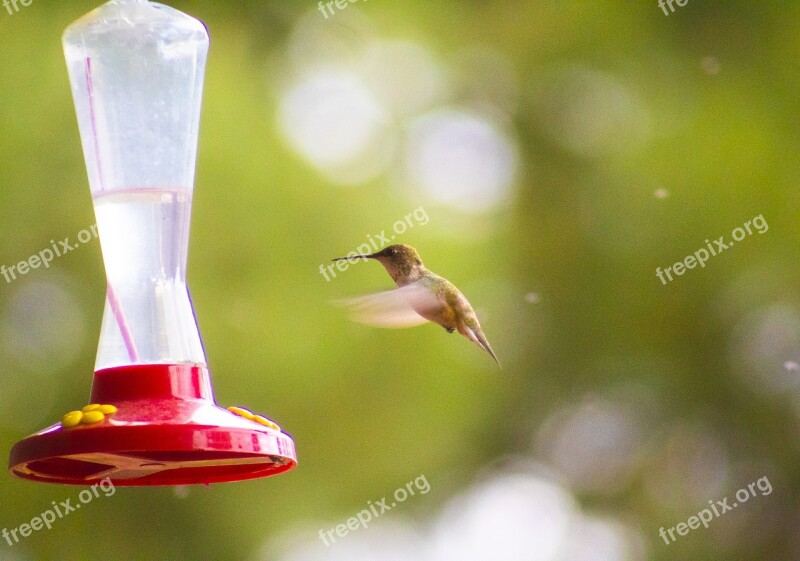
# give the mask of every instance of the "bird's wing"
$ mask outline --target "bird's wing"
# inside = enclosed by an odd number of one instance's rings
[[[416,326],[429,321],[419,314],[435,310],[440,304],[430,290],[416,283],[412,283],[403,287],[392,290],[336,301],[334,303],[348,309],[351,318],[355,321],[376,327],[389,328],[399,328]]]

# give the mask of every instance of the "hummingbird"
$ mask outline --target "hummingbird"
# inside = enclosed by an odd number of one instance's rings
[[[500,365],[499,361],[484,334],[477,317],[470,303],[457,287],[449,281],[427,269],[415,247],[403,244],[389,246],[373,254],[337,258],[332,261],[355,259],[373,259],[381,263],[397,286],[396,289],[354,298],[342,302],[351,309],[353,318],[357,321],[378,327],[409,327],[430,321],[441,326],[449,333],[457,331],[485,351]]]

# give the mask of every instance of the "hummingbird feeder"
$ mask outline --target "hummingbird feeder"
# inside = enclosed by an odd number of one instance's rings
[[[8,466],[14,476],[41,482],[90,485],[108,478],[116,485],[139,486],[227,482],[279,474],[297,465],[293,439],[269,419],[238,407],[223,408],[215,404],[205,355],[185,278],[189,227],[203,80],[209,37],[202,22],[166,6],[144,0],[112,0],[67,27],[63,41],[107,277],[106,301],[89,404],[65,414],[59,422],[14,444]]]

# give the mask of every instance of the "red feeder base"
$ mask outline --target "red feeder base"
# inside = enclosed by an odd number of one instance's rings
[[[81,424],[68,428],[55,424],[16,443],[11,450],[9,468],[11,475],[35,481],[66,484],[91,485],[107,478],[118,486],[137,486],[203,484],[243,480],[279,474],[297,466],[294,442],[289,435],[219,407],[214,403],[208,369],[190,365],[135,365],[95,371],[90,403],[116,406],[117,411],[92,424]]]

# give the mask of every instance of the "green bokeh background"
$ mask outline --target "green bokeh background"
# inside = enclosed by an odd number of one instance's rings
[[[275,124],[287,44],[294,25],[316,9],[311,1],[174,2],[170,4],[205,21],[212,39],[206,76],[192,222],[188,278],[219,404],[243,404],[277,419],[295,438],[301,466],[277,478],[177,491],[170,488],[121,489],[10,548],[0,540],[0,559],[279,559],[269,545],[302,527],[307,540],[423,473],[432,491],[389,516],[425,522],[482,475],[516,456],[546,461],[536,443],[546,418],[592,395],[641,410],[641,441],[631,473],[608,490],[572,488],[583,509],[627,521],[645,541],[638,559],[800,559],[797,394],[791,382],[769,393],[746,381],[752,367],[740,365],[744,346],[760,339],[748,318],[775,307],[798,314],[798,154],[800,6],[791,3],[691,2],[666,18],[655,2],[370,1],[348,7],[370,19],[379,38],[415,40],[446,65],[451,52],[473,45],[488,45],[508,59],[518,80],[508,126],[519,161],[510,203],[484,213],[469,214],[425,198],[386,176],[354,187],[334,185],[289,146]],[[97,4],[36,0],[12,16],[0,7],[0,263],[10,265],[95,223],[61,43],[62,29]],[[11,283],[0,280],[0,447],[6,454],[14,442],[85,403],[90,387],[105,287],[100,244],[93,242]],[[504,365],[502,371],[464,339],[431,325],[405,330],[378,330],[350,323],[331,299],[392,287],[384,271],[374,263],[355,266],[326,283],[318,266],[349,251],[422,205],[431,221],[408,231],[401,240],[418,248],[430,268],[455,282],[478,308],[485,331]],[[666,547],[657,530],[686,519],[707,503],[655,496],[649,483],[682,449],[674,431],[702,432],[726,450],[727,474],[713,500],[767,474],[775,491],[714,524],[737,531],[698,530]],[[646,138],[624,147],[627,120],[620,117],[599,133],[602,148],[582,155],[553,140],[572,115],[570,104],[552,87],[548,104],[541,90],[572,66],[604,74],[636,96],[648,113]],[[0,477],[0,527],[17,527],[57,501],[76,496],[78,488],[34,484]],[[769,233],[754,236],[663,287],[656,272],[761,213]],[[768,369],[788,379],[798,375],[782,363],[800,360],[799,332],[778,326],[763,343],[785,340]],[[11,313],[20,294],[36,288],[60,293],[60,313],[50,318],[46,299],[23,313]],[[667,472],[665,491],[691,486],[695,472]]]

